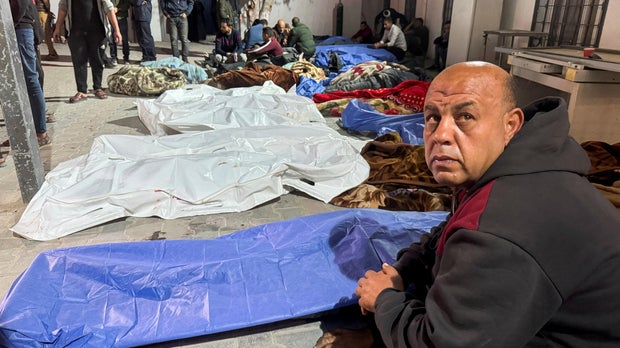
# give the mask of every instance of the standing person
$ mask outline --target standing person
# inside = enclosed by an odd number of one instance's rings
[[[374,44],[374,48],[383,48],[394,54],[399,61],[403,59],[406,51],[407,51],[407,45],[405,37],[402,31],[398,26],[394,25],[392,17],[385,17],[384,20],[384,33],[382,39],[378,42]]]
[[[48,49],[48,54],[43,57],[47,60],[58,60],[58,55],[54,47],[52,38],[53,32],[53,28],[51,27],[51,23],[54,19],[54,15],[51,11],[50,7],[49,0],[36,0],[36,6],[38,13],[38,18],[40,22],[41,28],[43,28],[45,41]]]
[[[99,99],[108,98],[102,87],[103,73],[104,66],[100,48],[105,45],[111,25],[114,31],[116,44],[120,44],[122,39],[116,18],[113,10],[114,6],[110,0],[81,1],[77,0],[60,0],[58,15],[58,19],[54,33],[54,38],[60,41],[60,33],[63,21],[69,33],[68,41],[74,68],[74,72],[77,88],[77,93],[69,99],[69,103],[78,103],[88,98],[87,91],[88,64],[91,68],[94,94]]]
[[[129,0],[131,7],[134,23],[134,27],[138,43],[141,48],[142,53],[142,57],[141,61],[143,62],[156,60],[156,51],[150,25],[152,16],[152,5],[151,0]]]
[[[115,13],[122,38],[122,44],[123,64],[129,64],[130,54],[130,49],[128,39],[128,26],[129,6],[130,8],[129,0],[116,0],[115,7]],[[118,48],[114,40],[114,31],[109,39],[111,59],[115,65],[118,61]]]
[[[38,20],[38,12],[32,0],[10,0],[10,5],[15,32],[25,80],[37,138],[39,146],[43,146],[51,143],[46,128],[46,117],[45,112],[46,108],[45,99],[39,79],[39,75],[37,69],[37,52],[35,48],[35,25]]]
[[[179,57],[178,41],[180,39],[182,47],[181,56],[182,60],[186,63],[188,63],[189,50],[188,27],[188,15],[192,12],[194,1],[192,0],[161,0],[163,13],[166,17],[170,35],[171,46],[172,52],[174,57]]]
[[[247,60],[244,53],[243,55],[243,42],[240,34],[238,30],[232,28],[228,19],[223,19],[220,23],[220,31],[216,34],[214,54],[213,55],[213,63],[219,64],[224,63],[230,63]]]
[[[393,266],[384,264],[381,270],[367,272],[359,281],[356,291],[362,311],[373,312],[378,333],[375,337],[389,347],[614,347],[620,346],[620,265],[620,215],[615,208],[585,177],[590,167],[590,160],[582,148],[569,134],[569,118],[565,101],[557,97],[541,99],[522,109],[516,107],[512,77],[500,67],[484,62],[465,62],[448,67],[432,81],[426,97],[424,139],[426,161],[437,182],[454,188],[453,209],[447,220],[408,248],[401,250]],[[342,347],[334,341],[362,334],[348,330],[339,335],[325,334],[316,347]],[[365,330],[366,345],[373,335]]]
[[[307,59],[311,58],[314,54],[316,49],[313,35],[309,27],[302,23],[298,17],[294,17],[292,20],[292,28],[288,36],[287,45],[295,48],[298,52],[302,53],[304,58]]]

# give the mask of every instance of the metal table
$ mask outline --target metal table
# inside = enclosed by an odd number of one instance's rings
[[[571,128],[570,133],[579,142],[596,140],[612,143],[620,142],[620,51],[601,49],[595,51],[602,59],[583,58],[583,47],[550,47],[546,48],[532,48],[516,49],[496,48],[496,50],[508,55],[510,71],[519,86],[517,94],[518,101],[521,106],[541,97],[552,95],[561,96],[567,101]]]

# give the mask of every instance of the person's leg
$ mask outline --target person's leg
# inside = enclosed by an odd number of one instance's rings
[[[435,68],[439,69],[441,66],[440,59],[441,61],[441,50],[440,46],[436,44],[435,47],[434,66]]]
[[[119,18],[118,21],[119,28],[122,36],[122,49],[123,57],[125,64],[127,64],[129,60],[130,56],[130,51],[128,37],[128,19],[126,18]]]
[[[141,49],[142,55],[141,61],[145,61],[146,55],[146,51],[144,39],[144,33],[143,26],[144,22],[138,21],[134,21],[134,33],[135,31],[137,41]]]
[[[112,28],[110,36],[109,35],[108,41],[110,49],[110,57],[112,61],[110,62],[114,65],[118,64],[117,63],[118,57],[118,52],[117,47],[114,36],[115,32],[113,28]]]
[[[48,49],[48,54],[47,59],[54,59],[58,57],[58,55],[53,45],[52,36],[52,31],[47,24],[48,16],[47,12],[42,11],[38,11],[39,19],[41,26],[44,30],[44,38],[46,45]]]
[[[443,47],[441,47],[440,50],[440,54],[442,62],[441,61],[440,69],[442,70],[446,67],[447,55],[447,48]]]
[[[32,29],[16,29],[15,31],[23,70],[30,104],[36,132],[38,137],[42,137],[46,136],[45,103],[44,95],[39,82],[39,78],[36,65],[36,52],[34,44],[34,33]]]
[[[179,53],[178,44],[179,36],[180,16],[175,18],[171,18],[167,19],[167,23],[170,39],[172,53],[173,57],[179,57]]]
[[[44,87],[44,72],[42,67],[41,58],[40,52],[38,46],[35,45],[36,57],[36,68],[39,76],[38,77],[39,83],[41,87],[42,91]]]
[[[145,43],[145,51],[146,57],[144,58],[148,61],[155,61],[156,59],[156,51],[153,37],[151,32],[150,23],[148,22],[142,22],[143,24],[143,35],[144,35],[143,39]]]
[[[68,43],[70,49],[74,72],[77,90],[80,93],[86,95],[87,91],[87,74],[88,54],[86,38],[86,33],[79,31],[70,32]]]
[[[188,25],[188,21],[187,17],[183,18],[181,16],[180,21],[179,29],[180,35],[180,39],[182,46],[182,51],[181,56],[183,61],[187,63],[188,61],[189,52]]]
[[[95,92],[102,89],[102,85],[104,65],[103,57],[101,56],[101,52],[100,47],[105,44],[106,39],[105,33],[95,32],[88,32],[87,37],[88,61],[91,68],[92,77],[93,83],[93,89]],[[103,53],[105,54],[105,50]]]

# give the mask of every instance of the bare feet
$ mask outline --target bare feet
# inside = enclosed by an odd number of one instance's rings
[[[373,344],[373,336],[370,329],[353,330],[349,329],[336,329],[333,331],[324,333],[315,344],[314,348],[348,348],[352,347],[357,348],[371,348]]]

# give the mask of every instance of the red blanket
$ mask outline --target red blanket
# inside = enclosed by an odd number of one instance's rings
[[[417,80],[410,80],[402,82],[396,86],[391,88],[371,89],[367,89],[351,91],[339,91],[328,93],[318,93],[313,96],[314,103],[321,103],[335,99],[348,98],[385,98],[390,99],[401,105],[405,105],[409,109],[414,110],[414,112],[418,112],[422,111],[427,91],[430,84],[431,83]]]

